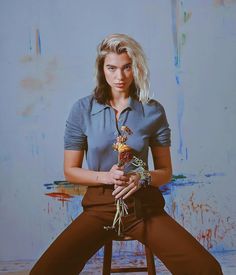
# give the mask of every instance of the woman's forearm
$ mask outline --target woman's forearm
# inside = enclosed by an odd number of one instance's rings
[[[75,184],[79,184],[89,186],[97,186],[105,184],[108,184],[107,179],[107,173],[109,172],[92,171],[87,169],[76,167],[69,167],[71,168],[67,168],[64,172],[65,177],[68,182]]]
[[[151,177],[151,185],[157,187],[161,186],[171,181],[172,177],[172,173],[171,169],[167,168],[161,168],[159,169],[150,171]]]

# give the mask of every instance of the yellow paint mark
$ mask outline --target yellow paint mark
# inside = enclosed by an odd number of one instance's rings
[[[21,86],[25,89],[30,91],[41,90],[43,87],[43,81],[39,79],[31,77],[26,77],[25,79],[21,80]]]
[[[22,63],[28,63],[32,61],[33,60],[32,56],[28,55],[24,55],[26,56],[22,56],[20,60]]]

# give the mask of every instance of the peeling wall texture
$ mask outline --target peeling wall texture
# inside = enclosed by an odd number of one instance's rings
[[[183,225],[211,252],[236,250],[236,213],[235,208],[236,186],[236,148],[235,144],[236,98],[235,94],[236,80],[236,0],[208,0],[204,1],[184,0],[161,0],[99,1],[65,1],[33,0],[11,1],[3,0],[0,4],[0,86],[0,113],[1,139],[0,168],[1,177],[0,190],[0,260],[36,259],[66,226],[81,212],[81,200],[86,188],[69,184],[64,181],[63,168],[63,139],[65,122],[72,104],[79,98],[91,93],[95,84],[93,77],[96,47],[103,37],[111,33],[125,33],[132,36],[141,43],[147,55],[151,73],[151,85],[152,95],[164,105],[172,132],[172,144],[173,178],[171,182],[161,188],[166,200],[166,209],[177,221]],[[134,251],[136,256],[143,252],[142,244],[129,242],[125,244],[116,243],[115,255],[119,255],[120,251]],[[102,255],[102,249],[97,255]]]

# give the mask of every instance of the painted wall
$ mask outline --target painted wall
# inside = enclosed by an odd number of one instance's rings
[[[97,44],[108,34],[116,32],[127,33],[141,43],[148,57],[151,73],[151,86],[153,94],[165,107],[172,132],[172,153],[174,173],[173,181],[163,189],[167,204],[166,209],[211,251],[236,250],[235,176],[236,158],[235,137],[236,99],[235,95],[236,79],[236,0],[209,0],[203,1],[169,0],[92,1],[62,1],[36,0],[8,1],[0,1],[0,86],[0,116],[1,134],[0,171],[1,175],[0,192],[0,260],[29,259],[36,259],[51,242],[70,222],[80,211],[81,194],[84,190],[53,181],[63,180],[63,137],[66,117],[74,101],[90,93],[94,87],[93,70]],[[136,245],[130,249],[138,251],[140,247]]]

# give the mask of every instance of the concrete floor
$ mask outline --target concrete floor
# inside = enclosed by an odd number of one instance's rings
[[[33,261],[10,261],[6,262],[0,262],[0,274],[9,275],[28,275],[30,269],[34,263]],[[236,250],[234,251],[230,251],[218,253],[214,253],[214,255],[221,265],[224,275],[236,275]],[[84,269],[85,270],[79,274],[86,275],[102,274],[101,270],[102,268],[102,258],[97,258],[92,261],[88,262]],[[157,274],[165,275],[169,275],[171,274],[159,260],[155,259],[157,271]],[[119,257],[119,261],[113,259],[113,265],[118,266],[120,263],[123,267],[122,260]],[[134,275],[141,275],[148,274],[145,272],[141,272],[137,273],[130,273]],[[135,262],[139,265],[143,263],[143,259],[139,260],[135,259]],[[115,274],[121,274],[120,272]],[[123,273],[124,275],[129,273]],[[126,260],[127,262],[127,257]]]

